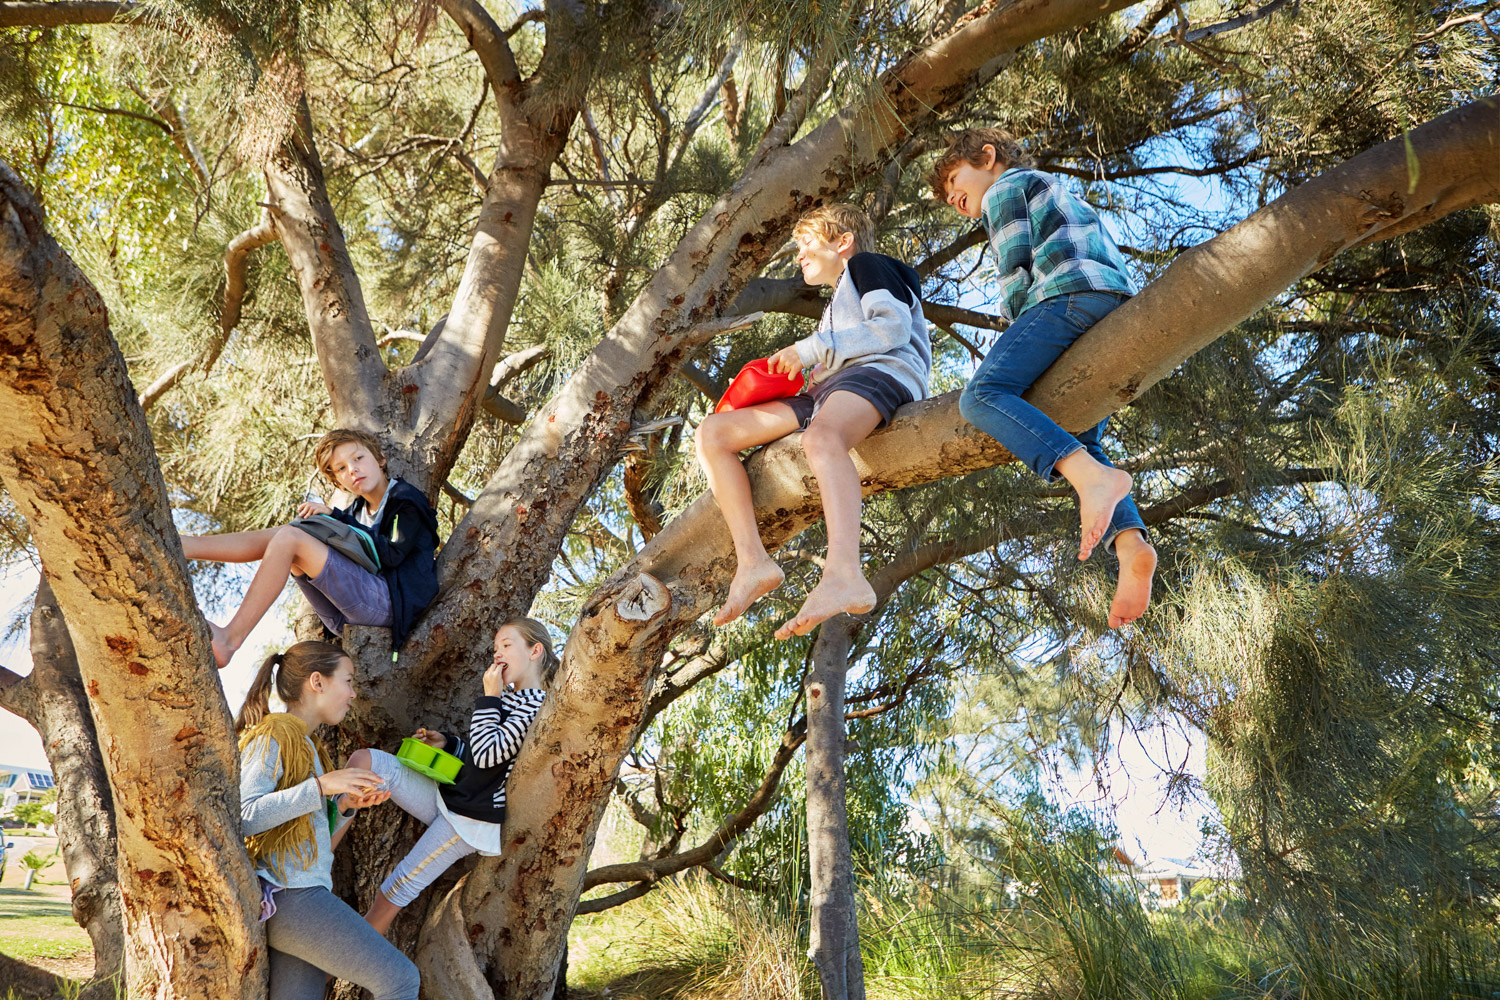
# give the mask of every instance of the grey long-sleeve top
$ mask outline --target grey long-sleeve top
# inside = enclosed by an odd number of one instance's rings
[[[282,774],[279,745],[268,737],[260,737],[248,743],[241,756],[241,780],[240,785],[242,832],[247,836],[265,832],[287,821],[312,813],[311,821],[317,850],[315,859],[310,867],[298,868],[293,858],[284,859],[285,883],[280,882],[265,868],[257,869],[257,875],[269,882],[287,888],[323,887],[332,890],[331,869],[333,858],[330,828],[326,818],[327,802],[313,777],[285,790],[277,791],[276,786]],[[313,756],[314,774],[321,776],[324,772],[315,750]]]
[[[813,334],[795,343],[803,366],[823,365],[812,377],[819,382],[847,366],[864,365],[893,377],[906,387],[915,401],[928,396],[931,355],[929,332],[920,304],[920,278],[909,265],[882,254],[865,252],[853,255],[835,288],[828,307]]]

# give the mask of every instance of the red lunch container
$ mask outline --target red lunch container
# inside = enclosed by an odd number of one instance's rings
[[[768,359],[762,358],[747,363],[732,381],[716,407],[715,412],[737,409],[795,395],[803,389],[804,379],[800,370],[791,376],[770,373],[768,369]]]

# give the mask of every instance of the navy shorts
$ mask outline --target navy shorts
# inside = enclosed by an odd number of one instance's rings
[[[330,549],[324,568],[317,576],[310,579],[294,574],[293,579],[326,627],[336,635],[341,635],[345,624],[388,627],[394,622],[389,589],[383,578],[366,570],[336,550]]]
[[[840,370],[812,386],[811,391],[780,400],[790,406],[795,412],[801,429],[806,429],[817,411],[830,393],[837,391],[851,392],[873,405],[880,415],[880,422],[877,429],[887,427],[897,408],[914,400],[910,391],[894,377],[864,365],[854,365]]]

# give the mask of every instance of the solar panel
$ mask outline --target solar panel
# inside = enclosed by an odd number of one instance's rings
[[[31,786],[37,789],[49,789],[54,787],[55,781],[50,773],[30,771],[28,774]]]

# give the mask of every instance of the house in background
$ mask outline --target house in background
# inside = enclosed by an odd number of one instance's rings
[[[1123,849],[1117,846],[1114,850],[1113,860],[1117,866],[1117,878],[1132,880],[1143,907],[1153,909],[1178,905],[1185,899],[1194,883],[1212,876],[1205,868],[1182,859],[1170,858],[1135,861]]]
[[[49,771],[9,765],[0,764],[0,816],[8,815],[16,806],[30,802],[40,802],[54,786],[54,779]]]

